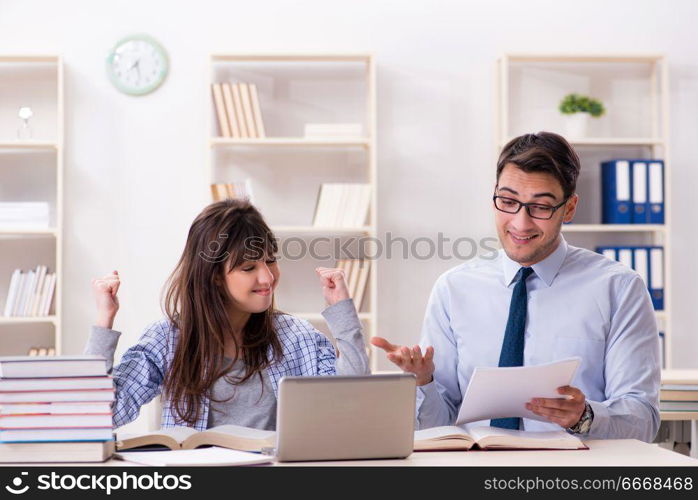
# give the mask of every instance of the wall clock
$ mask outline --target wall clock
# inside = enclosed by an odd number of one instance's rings
[[[133,35],[120,40],[111,50],[107,59],[107,72],[111,81],[118,90],[130,95],[144,95],[154,91],[162,84],[166,77],[169,67],[169,63],[167,54],[163,47],[154,39],[146,35]]]

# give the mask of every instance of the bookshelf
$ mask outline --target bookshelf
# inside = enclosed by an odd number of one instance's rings
[[[368,54],[241,54],[217,53],[210,56],[209,84],[206,91],[209,102],[209,130],[208,151],[209,185],[251,179],[253,198],[281,244],[312,245],[314,240],[329,239],[343,243],[364,238],[368,240],[377,238],[376,108],[375,67],[373,56]],[[327,244],[320,252],[323,256],[303,254],[303,258],[281,258],[280,263],[282,276],[276,295],[276,304],[279,309],[309,321],[322,332],[330,333],[321,313],[325,306],[314,269],[319,266],[330,267],[347,255],[337,255]],[[211,88],[213,83],[242,82],[256,85],[266,136],[255,138],[223,137]],[[371,186],[370,208],[366,224],[355,227],[319,227],[312,224],[320,187],[324,183],[365,183]],[[367,340],[377,334],[377,264],[372,260],[366,293],[359,314]],[[304,125],[308,123],[360,123],[363,131],[359,136],[305,137]],[[377,356],[370,350],[371,368],[376,366]],[[363,248],[369,253],[376,247]],[[350,251],[358,251],[355,243]]]
[[[49,227],[0,227],[0,324],[0,355],[25,355],[31,347],[54,347],[56,354],[61,354],[62,336],[62,305],[63,175],[63,92],[63,66],[61,57],[56,55],[0,55],[0,170],[0,202],[49,202]],[[3,316],[11,275],[16,268],[27,270],[36,268],[39,264],[48,266],[48,272],[56,272],[56,283],[52,306],[47,316]],[[34,115],[29,119],[31,136],[18,137],[17,130],[21,123],[17,112],[21,106],[30,106]]]
[[[671,302],[671,164],[669,138],[669,94],[667,62],[664,56],[656,54],[504,54],[496,63],[496,107],[495,134],[498,154],[509,139],[524,133],[548,130],[568,136],[557,105],[566,94],[574,92],[599,98],[606,108],[606,114],[599,119],[591,118],[586,136],[569,138],[579,155],[582,166],[578,184],[580,203],[574,223],[563,225],[563,234],[571,244],[593,250],[598,246],[637,246],[660,245],[664,247],[664,310],[655,311],[659,330],[664,332],[665,368],[672,367]],[[613,158],[659,158],[664,160],[664,186],[665,224],[601,224],[601,195],[600,162]]]

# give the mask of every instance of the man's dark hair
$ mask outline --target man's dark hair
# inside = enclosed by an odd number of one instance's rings
[[[578,156],[570,144],[560,135],[549,132],[540,132],[536,134],[527,134],[514,138],[503,148],[497,163],[497,181],[505,166],[510,163],[514,164],[523,171],[528,173],[535,172],[549,173],[558,180],[562,187],[565,200],[576,192],[576,184],[580,169],[580,162]]]

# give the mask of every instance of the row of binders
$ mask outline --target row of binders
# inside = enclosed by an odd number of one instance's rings
[[[251,181],[248,179],[244,181],[236,181],[229,183],[225,183],[211,184],[211,191],[213,202],[228,199],[246,199],[253,203],[253,198]]]
[[[664,249],[660,246],[630,246],[626,247],[597,247],[596,251],[609,258],[615,260],[636,271],[641,277],[647,286],[650,293],[653,305],[655,310],[664,310]]]
[[[372,190],[370,184],[352,183],[326,183],[321,185],[315,212],[313,224],[316,227],[339,228],[358,228],[364,225],[367,217],[371,201]]]
[[[17,268],[13,273],[11,278],[4,310],[4,317],[34,317],[49,316],[56,286],[56,274],[48,272],[47,266],[39,265],[35,270],[23,271]]]
[[[344,271],[347,286],[349,291],[349,295],[353,300],[357,311],[361,310],[362,305],[367,287],[371,265],[371,261],[366,259],[343,259],[336,262],[336,267]]]
[[[262,138],[266,136],[260,108],[258,92],[255,84],[239,82],[212,83],[213,97],[219,131],[219,135],[223,137],[240,138]]]
[[[114,390],[111,377],[107,376],[105,358],[85,355],[48,357],[34,356],[0,357],[0,462],[20,462],[103,461],[113,452],[112,405]]]
[[[601,163],[602,175],[602,223],[607,224],[664,224],[665,219],[664,200],[664,161],[658,159],[648,160],[616,159]]]

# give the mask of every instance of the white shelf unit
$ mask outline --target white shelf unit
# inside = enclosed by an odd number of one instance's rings
[[[0,355],[25,355],[32,346],[54,347],[56,354],[60,354],[62,346],[62,296],[63,268],[62,264],[64,167],[63,162],[64,127],[64,79],[62,57],[55,55],[0,55],[0,173],[0,201],[49,201],[51,225],[47,228],[0,228],[0,305],[4,310],[11,274],[17,268],[27,270],[40,264],[47,265],[49,272],[55,272],[57,278],[52,307],[48,316],[36,317],[0,317]],[[33,115],[29,122],[32,129],[32,138],[21,140],[17,138],[17,127],[21,124],[17,114],[20,106],[31,106]]]
[[[566,239],[573,244],[594,250],[596,246],[662,245],[664,249],[664,310],[655,312],[659,328],[665,335],[664,345],[665,367],[672,367],[671,303],[672,299],[671,276],[671,164],[669,138],[669,93],[667,61],[660,54],[505,54],[497,61],[496,90],[496,131],[497,155],[509,140],[522,134],[546,130],[566,135],[558,105],[564,96],[573,92],[601,99],[607,109],[604,117],[590,120],[589,137],[568,139],[580,156],[582,168],[578,182],[580,202],[575,222],[562,226]],[[665,224],[601,224],[601,203],[600,162],[612,158],[659,158],[664,160],[664,184]]]
[[[208,146],[209,184],[251,179],[254,200],[282,245],[292,240],[303,241],[314,238],[377,238],[376,109],[375,64],[371,54],[217,54],[211,55],[207,90],[210,128]],[[221,137],[211,90],[211,83],[240,81],[256,84],[266,134],[264,138],[245,139]],[[334,257],[320,260],[307,257],[294,262],[280,261],[282,276],[276,296],[278,308],[292,314],[307,320],[323,332],[330,333],[320,312],[324,307],[319,281],[314,272],[314,266],[335,266]],[[372,186],[371,203],[367,225],[349,228],[313,227],[312,220],[320,185],[326,182],[363,182]],[[333,123],[361,123],[364,134],[357,138],[307,138],[303,136],[303,124],[308,122]],[[373,259],[365,298],[359,314],[367,340],[377,334],[377,262]],[[369,349],[373,369],[378,357]]]

